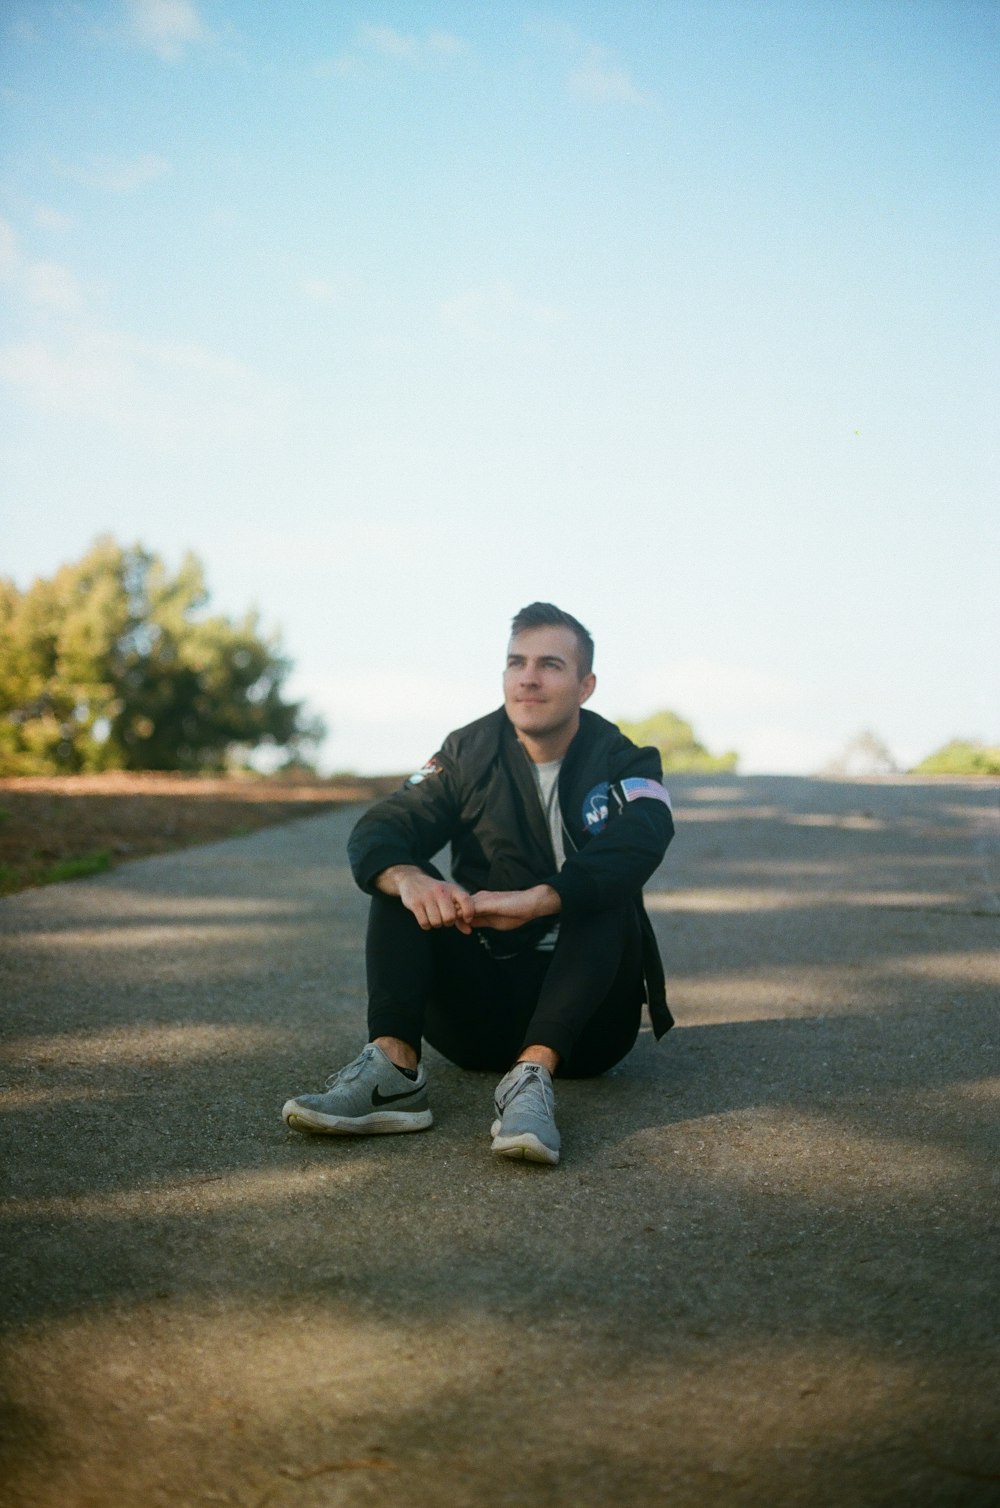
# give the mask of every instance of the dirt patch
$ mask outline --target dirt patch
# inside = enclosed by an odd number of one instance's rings
[[[397,788],[401,777],[309,779],[187,776],[112,772],[98,776],[0,778],[0,894],[97,872],[134,858],[248,833],[266,826],[317,813],[336,804],[367,801]]]

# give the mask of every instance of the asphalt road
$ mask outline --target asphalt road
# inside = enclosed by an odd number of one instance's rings
[[[997,1505],[1000,1492],[995,1216],[1000,828],[995,784],[686,778],[674,781],[679,835],[647,894],[667,962],[677,1027],[659,1047],[646,1032],[628,1059],[603,1080],[557,1086],[565,1158],[557,1170],[494,1160],[489,1151],[492,1079],[430,1060],[436,1127],[419,1135],[351,1141],[297,1137],[278,1118],[287,1094],[313,1089],[363,1042],[363,897],[353,889],[345,862],[346,811],[0,901],[1,1126],[7,1196],[2,1213],[4,1503],[11,1508],[149,1508],[226,1503],[253,1508],[656,1505],[735,1508]]]

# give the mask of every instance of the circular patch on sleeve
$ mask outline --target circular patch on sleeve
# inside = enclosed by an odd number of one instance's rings
[[[601,782],[593,787],[584,799],[582,810],[582,820],[583,830],[590,834],[596,834],[603,830],[607,822],[609,810],[609,782]]]

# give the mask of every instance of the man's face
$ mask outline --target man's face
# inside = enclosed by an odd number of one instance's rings
[[[577,640],[572,630],[561,626],[546,626],[525,630],[511,638],[503,681],[505,709],[516,731],[531,738],[545,738],[577,728],[580,707],[591,695],[596,683],[593,673],[580,677]]]

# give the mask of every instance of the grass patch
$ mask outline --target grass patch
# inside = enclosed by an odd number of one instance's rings
[[[0,864],[0,895],[11,893],[21,888],[23,881],[19,871],[7,865]]]
[[[96,852],[60,862],[49,869],[39,879],[39,884],[51,884],[89,876],[107,871],[110,867],[111,859],[109,850],[103,849]]]

